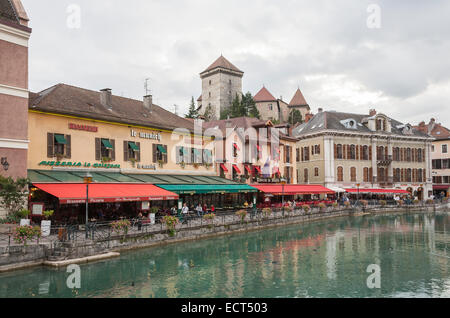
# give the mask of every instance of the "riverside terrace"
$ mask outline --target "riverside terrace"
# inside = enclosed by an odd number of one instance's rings
[[[64,266],[72,262],[77,263],[114,257],[119,255],[110,252],[140,248],[144,248],[167,243],[193,240],[215,236],[265,228],[338,217],[366,215],[370,213],[383,214],[418,212],[427,213],[439,211],[449,211],[449,203],[428,202],[430,203],[404,206],[392,205],[375,205],[368,207],[355,206],[343,207],[336,206],[323,208],[318,206],[307,209],[272,209],[270,214],[265,209],[246,215],[223,215],[210,219],[199,217],[180,221],[171,231],[166,224],[152,224],[131,219],[127,231],[115,232],[109,223],[98,223],[92,224],[86,229],[81,226],[52,226],[50,236],[31,242],[26,246],[16,243],[13,238],[13,226],[9,225],[0,226],[0,272],[5,271],[16,270],[20,268],[45,264],[51,266]]]

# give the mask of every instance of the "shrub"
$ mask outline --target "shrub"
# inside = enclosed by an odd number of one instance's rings
[[[24,219],[28,218],[28,217],[31,213],[30,211],[26,209],[24,209],[20,210],[17,214],[20,218]]]
[[[419,200],[415,200],[412,202],[416,205],[417,205],[421,202]]]
[[[115,232],[119,234],[122,233],[125,235],[128,233],[129,228],[131,225],[130,221],[128,220],[121,220],[113,222],[112,222],[110,226],[112,227],[113,232]]]
[[[429,199],[425,202],[428,204],[434,204],[434,200],[430,199]]]
[[[387,205],[387,201],[385,200],[380,200],[379,202],[381,206],[386,206]]]
[[[365,207],[367,207],[369,202],[366,200],[361,200],[360,203]]]
[[[204,220],[214,220],[215,216],[215,214],[213,213],[209,213],[211,214],[205,214],[203,217]]]
[[[333,209],[334,209],[338,208],[339,204],[337,202],[333,202],[332,205]]]
[[[18,243],[22,244],[27,245],[27,241],[31,240],[35,238],[39,239],[41,235],[41,231],[40,227],[36,226],[37,227],[27,226],[20,226],[15,229],[14,238],[14,240]]]
[[[151,211],[152,214],[157,214],[159,212],[159,208],[157,207],[151,207],[150,211]]]
[[[245,222],[244,221],[247,215],[247,211],[245,210],[240,210],[236,212],[236,216],[237,215],[241,218],[241,222]]]
[[[402,200],[398,200],[397,202],[398,206],[403,206],[404,205],[404,201]]]
[[[286,210],[289,214],[290,213],[294,211],[294,208],[291,206],[287,206],[289,207],[285,207],[285,212]]]
[[[308,205],[303,205],[302,207],[306,214],[307,213],[311,210],[311,207]]]
[[[345,207],[349,207],[351,205],[350,201],[344,201],[344,205]]]
[[[163,219],[163,223],[167,226],[169,234],[171,237],[175,235],[175,228],[179,221],[175,216],[164,216]]]
[[[266,218],[270,216],[272,213],[273,212],[271,208],[264,208],[262,211],[264,217],[266,217]]]
[[[320,210],[321,211],[325,211],[327,207],[326,204],[322,203],[321,203],[319,204],[318,205],[318,206]]]

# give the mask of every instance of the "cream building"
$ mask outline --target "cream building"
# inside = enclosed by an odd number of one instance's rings
[[[328,188],[339,191],[350,188],[373,189],[378,188],[407,190],[421,199],[427,199],[432,193],[431,149],[433,138],[417,130],[413,129],[411,125],[401,123],[383,114],[378,114],[372,109],[369,115],[343,113],[328,111],[318,113],[307,122],[294,129],[294,134],[299,140],[296,151],[297,167],[297,177],[300,183],[321,184]]]

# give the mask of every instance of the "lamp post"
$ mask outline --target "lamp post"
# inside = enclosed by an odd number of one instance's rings
[[[88,239],[88,209],[89,189],[89,185],[92,181],[92,175],[88,172],[87,172],[83,179],[83,180],[86,185],[86,212],[85,229],[86,239]]]
[[[360,183],[358,183],[356,184],[357,188],[357,203],[359,203],[359,191]]]
[[[281,179],[282,189],[282,214],[284,218],[285,213],[284,202],[284,189],[286,182],[286,180],[285,179]]]

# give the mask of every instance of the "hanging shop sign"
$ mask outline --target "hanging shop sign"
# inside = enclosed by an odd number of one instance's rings
[[[155,133],[139,132],[139,133],[134,130],[131,130],[131,136],[134,137],[138,137],[143,139],[147,139],[161,141],[161,134],[159,133]]]
[[[84,168],[93,168],[114,169],[120,169],[120,165],[118,164],[96,163],[93,164],[85,162],[84,163],[78,162],[69,162],[49,161],[43,161],[39,163],[39,166],[60,167]]]
[[[257,178],[257,183],[281,183],[282,180],[279,178]]]
[[[85,125],[81,125],[72,123],[69,123],[69,129],[76,130],[91,132],[98,132],[98,127]]]

